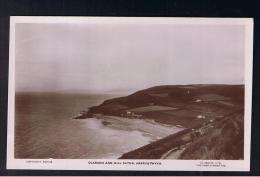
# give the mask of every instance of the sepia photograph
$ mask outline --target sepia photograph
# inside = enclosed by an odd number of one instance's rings
[[[253,20],[248,18],[193,18],[83,17],[11,17],[10,32],[9,92],[8,111],[8,130],[7,169],[54,169],[87,170],[91,169],[104,170],[156,170],[219,171],[248,171],[250,166],[251,104],[252,72]]]

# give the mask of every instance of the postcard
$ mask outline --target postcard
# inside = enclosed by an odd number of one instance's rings
[[[7,169],[85,170],[190,171],[250,171],[250,164],[251,111],[252,91],[253,39],[253,18],[198,18],[144,17],[37,17],[12,16],[10,20],[10,41],[7,150]]]

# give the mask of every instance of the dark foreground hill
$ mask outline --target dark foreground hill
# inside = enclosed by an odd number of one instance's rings
[[[137,149],[133,151],[127,153],[120,157],[122,159],[159,159],[163,158],[168,159],[185,159],[189,160],[194,159],[206,159],[211,160],[215,159],[230,160],[234,160],[243,159],[243,150],[244,136],[243,119],[243,115],[242,111],[238,111],[231,114],[220,120],[200,126],[194,127],[194,129],[186,129],[182,131]]]
[[[157,158],[178,159],[243,159],[244,129],[244,85],[178,85],[176,86],[159,86],[139,91],[129,96],[112,99],[104,101],[101,105],[90,108],[87,114],[88,117],[98,114],[119,116],[123,118],[128,118],[151,119],[161,123],[174,125],[185,128],[184,130],[125,154],[120,158],[131,159],[159,159]]]

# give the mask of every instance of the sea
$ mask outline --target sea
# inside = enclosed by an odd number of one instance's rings
[[[56,159],[116,159],[125,153],[143,146],[173,133],[180,131],[177,127],[161,124],[151,121],[133,119],[129,119],[117,117],[102,118],[74,119],[72,118],[80,112],[88,110],[89,107],[95,106],[100,104],[105,100],[124,95],[110,94],[83,94],[61,93],[16,93],[15,100],[15,158],[24,159],[47,159],[51,158]]]

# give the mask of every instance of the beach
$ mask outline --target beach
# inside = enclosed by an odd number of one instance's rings
[[[157,140],[167,136],[171,134],[177,133],[179,131],[183,130],[183,128],[176,127],[171,125],[164,124],[153,121],[155,120],[143,119],[131,119],[122,117],[112,116],[103,116],[104,117],[98,119],[103,120],[101,121],[107,125],[105,126],[112,128],[125,131],[137,131],[141,132],[144,136],[150,137],[153,140]]]

